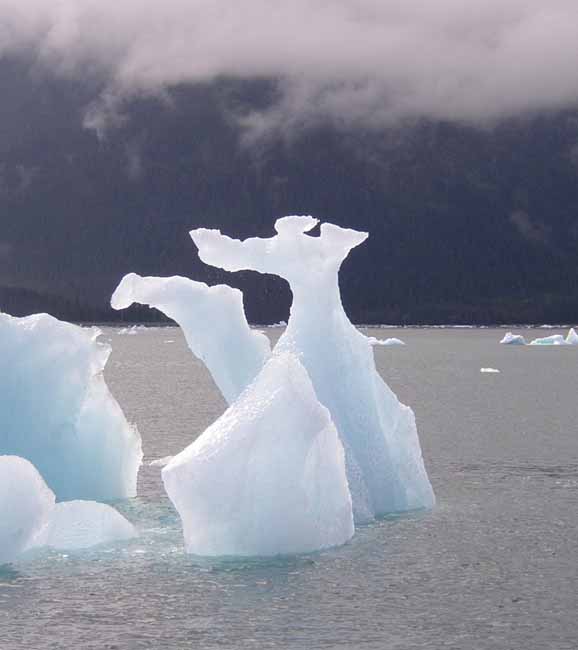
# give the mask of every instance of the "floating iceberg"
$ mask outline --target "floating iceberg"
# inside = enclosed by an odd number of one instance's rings
[[[500,370],[495,368],[488,367],[479,368],[481,373],[494,374],[500,373]]]
[[[117,335],[136,335],[147,330],[146,326],[140,325],[134,325],[122,328],[118,330]]]
[[[142,460],[141,441],[137,430],[127,422],[121,409],[109,391],[102,374],[110,352],[110,347],[96,341],[99,332],[96,328],[86,329],[60,321],[44,313],[18,319],[0,312],[0,357],[2,361],[2,373],[0,377],[0,453],[20,456],[32,462],[59,500],[79,499],[110,500],[135,496],[138,470]]]
[[[566,341],[562,335],[554,335],[547,337],[533,339],[530,343],[530,345],[549,346],[554,346],[567,345]]]
[[[165,489],[181,516],[187,552],[210,556],[224,555],[263,556],[308,552],[345,543],[353,535],[354,527],[342,445],[329,413],[318,401],[309,377],[295,355],[285,352],[271,358],[256,379],[231,407],[192,444],[172,459],[162,472]]]
[[[394,337],[389,338],[385,339],[379,339],[375,337],[368,337],[369,343],[373,346],[387,346],[406,345],[401,339]]]
[[[570,328],[570,329],[565,340],[566,344],[569,345],[578,345],[578,335],[575,330],[574,328]]]
[[[500,342],[501,344],[518,345],[526,345],[526,339],[521,335],[517,335],[510,333],[512,332],[507,332],[504,336]]]
[[[270,352],[270,343],[265,335],[250,329],[244,313],[242,292],[225,285],[210,287],[203,283],[177,276],[165,278],[145,277],[132,273],[124,277],[112,296],[111,304],[114,309],[124,309],[135,303],[146,304],[161,311],[181,326],[189,347],[194,354],[205,363],[227,402],[231,404],[248,384],[257,376]]]
[[[31,547],[48,546],[57,550],[76,550],[88,548],[93,546],[131,539],[137,535],[134,526],[116,510],[110,506],[92,501],[80,501],[76,500],[56,504],[47,522],[32,541]]]
[[[15,456],[0,456],[0,565],[6,564],[13,561],[27,548],[31,541],[47,522],[54,506],[55,498],[53,493],[48,488],[39,473],[29,461]]]
[[[274,354],[290,353],[299,359],[311,379],[317,398],[329,411],[345,448],[347,472],[356,522],[367,521],[378,515],[431,507],[434,503],[434,495],[424,467],[414,416],[411,409],[401,404],[376,371],[371,342],[352,325],[342,307],[338,283],[338,270],[349,252],[367,238],[368,234],[323,223],[319,238],[306,234],[318,224],[317,219],[305,216],[293,216],[277,220],[275,227],[278,234],[270,239],[253,238],[242,241],[232,239],[215,230],[199,229],[190,232],[203,262],[229,271],[252,270],[281,276],[289,282],[293,295],[293,302],[287,327],[277,344]],[[171,464],[164,470],[167,476],[175,465]]]
[[[136,536],[136,530],[123,516],[110,506],[90,501],[73,501],[55,504],[55,494],[50,490],[37,470],[28,460],[14,456],[0,456],[0,565],[15,561],[21,553],[31,548],[46,546],[61,550],[80,549],[114,541],[127,539]]]

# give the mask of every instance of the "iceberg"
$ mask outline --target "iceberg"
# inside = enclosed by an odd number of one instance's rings
[[[291,216],[276,220],[277,235],[269,239],[253,238],[242,241],[229,238],[217,230],[195,229],[190,234],[199,251],[200,259],[210,265],[229,271],[251,270],[278,275],[289,282],[293,298],[288,324],[274,351],[274,357],[286,353],[298,358],[309,376],[318,401],[328,409],[345,449],[347,474],[356,522],[364,522],[385,514],[433,507],[435,499],[423,462],[413,411],[401,403],[376,371],[371,342],[348,320],[341,302],[338,281],[339,268],[351,250],[366,240],[368,234],[326,223],[321,225],[319,237],[307,235],[319,222],[309,216]],[[175,467],[176,459],[163,470],[167,478]],[[166,481],[174,493],[176,483]]]
[[[368,337],[369,343],[373,346],[387,346],[406,345],[401,339],[394,337],[389,338],[385,339],[379,339],[375,337]]]
[[[142,325],[131,325],[133,326],[121,328],[117,331],[117,335],[129,335],[133,336],[139,334],[139,332],[144,332],[148,329]]]
[[[135,302],[156,308],[178,323],[183,331],[188,345],[193,354],[204,362],[228,404],[232,403],[257,375],[270,353],[270,342],[263,333],[251,330],[245,316],[242,292],[225,285],[210,286],[179,276],[164,278],[144,277],[131,273],[123,278],[111,298],[111,306],[117,310],[126,308]]]
[[[570,328],[566,337],[565,341],[567,345],[578,345],[578,335],[575,330],[574,328]]]
[[[295,355],[289,352],[273,355],[255,380],[225,413],[188,447],[169,462],[162,470],[164,485],[182,520],[186,548],[189,553],[207,556],[266,556],[309,552],[345,543],[354,533],[351,498],[348,487],[343,448],[329,412],[318,402],[309,376]]]
[[[54,494],[48,488],[39,473],[29,461],[15,456],[0,456],[0,566],[14,561],[29,545],[31,541],[47,522],[55,502]]]
[[[77,550],[89,548],[98,545],[127,540],[137,536],[134,526],[116,510],[108,505],[91,501],[75,500],[56,504],[50,514],[48,521],[31,542],[30,547],[48,546],[56,550]]]
[[[540,338],[533,339],[530,343],[530,345],[549,346],[554,346],[567,345],[566,341],[562,335],[552,335],[552,336]]]
[[[0,565],[12,562],[29,549],[45,546],[60,550],[82,549],[105,543],[132,538],[137,535],[135,529],[118,511],[107,505],[90,501],[75,501],[56,503],[55,496],[37,470],[28,460],[14,456],[0,456]]]
[[[19,319],[0,312],[0,356],[3,366],[0,382],[0,454],[19,456],[30,460],[59,500],[86,499],[105,501],[130,497],[136,494],[137,475],[142,459],[141,440],[136,428],[128,423],[120,407],[110,392],[103,378],[103,370],[111,351],[109,346],[96,341],[100,331],[95,328],[88,329],[60,321],[44,313]]]
[[[516,335],[508,331],[500,341],[500,344],[519,345],[526,345],[526,341],[523,335]]]
[[[500,373],[500,370],[495,368],[487,367],[483,367],[479,369],[481,373],[492,374],[496,374]]]

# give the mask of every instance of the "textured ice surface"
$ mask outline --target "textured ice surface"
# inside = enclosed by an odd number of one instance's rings
[[[323,223],[319,238],[306,234],[318,224],[317,220],[307,216],[293,216],[277,220],[275,227],[278,234],[270,239],[252,238],[242,241],[232,239],[215,230],[198,229],[191,232],[201,259],[208,264],[230,271],[251,270],[279,275],[289,282],[293,295],[293,302],[287,327],[275,349],[275,354],[292,353],[299,359],[309,374],[319,401],[329,410],[345,447],[348,478],[353,500],[356,522],[366,521],[377,515],[433,506],[434,495],[424,467],[413,411],[401,404],[376,371],[371,342],[352,325],[342,307],[338,283],[338,269],[351,250],[367,238],[368,234]]]
[[[531,345],[549,346],[547,345],[553,346],[566,345],[566,339],[561,335],[553,335],[548,337],[538,338],[535,339],[530,342],[530,346]]]
[[[578,335],[575,330],[574,328],[570,328],[570,329],[565,340],[566,344],[571,345],[578,345]]]
[[[520,345],[526,345],[526,339],[521,335],[516,335],[508,331],[504,336],[500,342],[501,344]]]
[[[116,510],[110,506],[92,501],[82,501],[76,500],[56,504],[51,513],[48,521],[32,542],[32,546],[48,546],[58,550],[68,550],[83,549],[102,544],[129,539],[136,536],[136,531],[131,523],[127,520]]]
[[[345,543],[354,533],[350,492],[348,488],[342,444],[328,412],[318,401],[307,373],[293,354],[283,353],[271,358],[256,379],[231,407],[191,445],[173,459],[162,471],[165,487],[182,520],[186,547],[189,553],[211,556],[226,555],[261,556],[307,552]]]
[[[39,473],[31,463],[25,459],[13,456],[0,456],[0,566],[16,559],[26,548],[30,542],[47,521],[54,504],[55,498],[53,493],[48,488]]]
[[[99,332],[96,328],[86,329],[60,321],[44,313],[18,319],[0,312],[0,357],[3,363],[0,378],[0,453],[24,457],[32,462],[59,500],[80,499],[109,500],[135,496],[138,470],[142,459],[141,442],[138,431],[127,422],[121,409],[106,386],[102,373],[110,352],[110,347],[96,341]]]
[[[203,283],[177,276],[167,278],[145,277],[132,273],[124,277],[112,296],[111,305],[116,309],[124,309],[135,303],[145,304],[158,309],[179,324],[183,331],[189,347],[194,354],[205,363],[227,402],[232,403],[240,393],[256,376],[270,353],[270,342],[264,334],[251,330],[245,318],[242,293],[238,290],[224,285],[210,287]]]

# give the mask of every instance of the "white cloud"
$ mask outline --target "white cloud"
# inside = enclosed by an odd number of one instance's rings
[[[574,0],[349,0],[31,0],[0,0],[0,55],[33,49],[39,61],[60,75],[81,76],[88,65],[100,68],[110,79],[101,108],[115,106],[117,98],[135,93],[160,92],[174,83],[207,81],[220,76],[279,79],[281,91],[279,103],[265,114],[254,114],[248,121],[256,128],[289,127],[308,121],[329,118],[338,122],[378,126],[407,117],[427,117],[479,123],[528,112],[578,105],[578,2]],[[92,119],[101,119],[93,108]]]

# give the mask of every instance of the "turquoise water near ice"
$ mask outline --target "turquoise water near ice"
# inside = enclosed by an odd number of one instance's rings
[[[178,518],[163,493],[159,467],[143,466],[139,480],[139,498],[115,505],[138,527],[141,536],[131,542],[74,553],[36,552],[9,568],[0,569],[0,650],[88,649],[151,650],[282,648],[287,649],[495,649],[575,650],[578,646],[578,399],[578,349],[498,346],[503,329],[374,329],[365,333],[382,338],[398,336],[408,345],[374,349],[379,370],[401,399],[415,409],[425,459],[439,503],[433,512],[383,520],[358,530],[352,542],[343,547],[305,556],[267,559],[205,560],[184,554]],[[114,328],[104,328],[104,334],[114,345],[105,378],[130,419],[138,424],[144,441],[145,463],[178,452],[221,413],[225,406],[201,363],[190,356],[179,329],[157,328],[121,337]],[[563,330],[518,330],[531,338]],[[481,366],[501,369],[499,374],[480,374]]]

